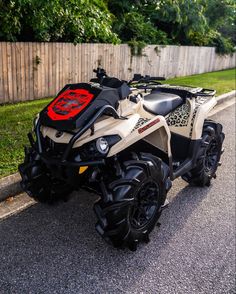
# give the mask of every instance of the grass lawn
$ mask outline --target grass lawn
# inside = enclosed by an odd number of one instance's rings
[[[186,85],[198,86],[199,87],[211,89],[215,89],[216,91],[216,95],[218,96],[224,93],[230,92],[236,88],[235,83],[235,69],[232,69],[228,70],[220,71],[209,73],[204,73],[204,74],[188,76],[184,77],[180,77],[167,80],[167,82],[171,84]]]
[[[11,105],[6,105],[0,106],[0,178],[7,175],[11,174],[17,171],[18,164],[22,162],[24,155],[24,150],[23,146],[28,144],[28,140],[27,135],[28,131],[32,129],[32,122],[35,115],[52,99],[41,99],[41,100],[19,103]]]
[[[19,103],[12,105],[4,105],[0,106],[0,178],[8,175],[17,171],[18,164],[22,162],[24,154],[23,149],[24,145],[28,144],[27,133],[32,127],[32,123],[33,119],[38,112],[49,103],[50,99],[41,99],[41,100]],[[234,69],[228,70],[191,76],[172,79],[166,82],[173,84],[198,86],[208,88],[216,89],[218,95],[228,92],[235,89],[235,71]]]

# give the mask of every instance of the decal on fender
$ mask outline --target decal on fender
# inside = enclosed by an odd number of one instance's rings
[[[140,134],[147,130],[149,128],[153,126],[159,122],[160,122],[160,119],[158,118],[154,120],[149,123],[143,127],[138,129],[138,133]]]

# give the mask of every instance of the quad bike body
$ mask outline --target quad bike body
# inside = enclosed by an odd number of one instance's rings
[[[108,77],[103,69],[97,68],[97,78],[87,83],[70,84],[65,86],[56,97],[36,118],[34,124],[34,131],[28,135],[31,146],[25,148],[25,161],[18,167],[22,177],[21,186],[32,197],[41,202],[52,202],[58,199],[65,199],[70,192],[83,188],[95,191],[101,196],[94,206],[94,210],[98,218],[96,229],[105,240],[111,243],[116,247],[127,247],[134,251],[140,241],[148,242],[150,233],[156,224],[166,200],[166,196],[173,180],[180,176],[190,184],[200,186],[210,185],[211,179],[215,177],[221,154],[224,135],[220,124],[207,119],[208,113],[216,105],[215,90],[189,87],[173,86],[156,82],[164,78],[135,75],[132,81],[127,82]]]

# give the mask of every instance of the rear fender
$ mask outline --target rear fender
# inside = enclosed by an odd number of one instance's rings
[[[202,135],[203,125],[205,120],[209,115],[210,112],[214,107],[217,103],[216,99],[215,97],[209,98],[211,99],[204,97],[197,97],[199,98],[195,100],[195,108],[193,113],[192,122],[192,129],[190,133],[192,141],[193,140],[200,139]]]

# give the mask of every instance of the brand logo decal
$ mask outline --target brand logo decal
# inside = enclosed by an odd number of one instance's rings
[[[53,120],[65,120],[73,117],[80,113],[92,100],[94,96],[94,95],[87,90],[85,89],[77,89],[73,90],[69,89],[60,94],[47,108],[48,112],[48,116]]]
[[[159,122],[160,122],[160,119],[158,118],[154,120],[147,124],[143,127],[138,129],[138,133],[140,133],[140,134],[144,132],[145,131]]]

